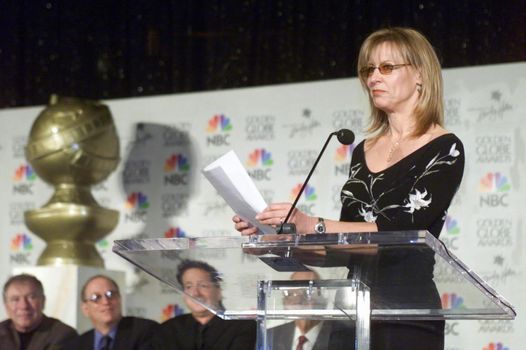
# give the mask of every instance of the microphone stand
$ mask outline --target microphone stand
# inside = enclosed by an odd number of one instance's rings
[[[296,233],[296,226],[292,223],[287,223],[298,202],[315,169],[316,169],[317,165],[327,146],[331,138],[339,132],[332,132],[328,137],[325,143],[322,148],[322,149],[314,163],[314,164],[307,176],[307,177],[303,184],[292,205],[286,217],[277,232],[277,234],[292,234]]]

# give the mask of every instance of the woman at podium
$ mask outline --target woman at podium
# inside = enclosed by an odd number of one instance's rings
[[[440,64],[432,46],[423,35],[413,29],[396,27],[376,31],[367,37],[360,49],[357,67],[359,80],[368,95],[371,111],[370,123],[367,131],[369,136],[355,147],[352,157],[349,176],[341,191],[342,210],[339,220],[310,216],[294,208],[289,222],[296,224],[297,233],[305,234],[339,232],[360,232],[426,230],[438,238],[443,226],[448,208],[461,182],[464,166],[464,151],[462,143],[458,137],[444,129],[443,87]],[[380,302],[389,294],[387,302],[395,303],[409,297],[416,307],[424,303],[437,303],[439,308],[440,300],[432,279],[434,259],[432,255],[421,257],[428,263],[415,266],[414,261],[397,254],[363,257],[363,265],[369,268],[361,277],[374,286],[390,285],[392,290],[386,290],[384,295],[372,296],[372,302]],[[444,346],[444,321],[397,322],[393,321],[373,321],[371,327],[371,349],[413,349],[442,350]],[[263,224],[280,226],[291,207],[291,203],[273,203],[256,217]],[[234,216],[235,228],[245,235],[255,234],[257,230],[238,216]],[[419,282],[423,295],[405,295],[402,288],[392,287]],[[353,260],[352,265],[357,266],[361,263]]]

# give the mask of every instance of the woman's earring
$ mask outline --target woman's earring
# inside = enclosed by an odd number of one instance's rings
[[[422,91],[422,84],[418,83],[416,84],[417,88],[417,92],[420,94]]]

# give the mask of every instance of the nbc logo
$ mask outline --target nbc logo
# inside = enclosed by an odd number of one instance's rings
[[[349,161],[352,153],[355,147],[354,143],[350,145],[340,145],[336,150],[335,156],[335,160],[338,162],[342,162]]]
[[[225,146],[229,145],[229,133],[233,128],[230,118],[228,118],[223,114],[217,114],[212,117],[208,122],[206,130],[209,135],[206,140],[208,146]]]
[[[262,148],[260,149],[256,149],[249,154],[248,159],[246,163],[249,168],[248,172],[251,177],[255,180],[259,181],[264,180],[268,181],[271,180],[270,174],[273,163],[272,154],[264,149]]]
[[[181,154],[173,154],[167,159],[166,160],[164,166],[164,171],[167,172],[180,171],[185,172],[189,171],[190,167],[189,162],[188,164],[188,159]]]
[[[14,183],[13,188],[13,193],[25,195],[26,194],[33,194],[32,190],[33,182],[36,180],[37,176],[30,165],[21,165],[15,169],[15,173],[12,179]]]
[[[184,314],[184,309],[182,308],[177,304],[168,304],[167,306],[162,309],[161,322],[167,321],[168,320],[176,316],[178,316]]]
[[[27,165],[20,165],[17,169],[16,167],[15,173],[13,177],[13,181],[18,182],[24,181],[24,179],[31,182],[35,180],[37,177],[36,173],[33,170],[31,166]]]
[[[29,251],[33,249],[32,241],[30,237],[26,234],[22,233],[19,233],[15,235],[15,236],[11,241],[10,250],[13,252],[20,252],[25,251],[25,252]]]
[[[251,167],[255,167],[259,165],[260,164],[263,166],[269,166],[273,165],[273,162],[271,153],[262,148],[263,149],[256,149],[248,155],[247,166]]]
[[[29,258],[31,250],[32,252],[33,247],[31,238],[25,233],[17,233],[10,243],[10,263],[24,265],[29,265],[30,263]]]
[[[488,345],[483,347],[482,350],[510,350],[509,347],[504,346],[501,342],[497,342],[497,343],[490,342]]]
[[[443,293],[441,297],[441,301],[443,309],[459,309],[464,308],[463,299],[463,298],[459,296],[454,293]]]
[[[350,165],[350,161],[352,153],[355,147],[354,143],[350,145],[343,145],[339,146],[336,150],[334,158],[336,163],[334,173],[335,175],[339,175],[343,174],[345,176],[349,176]]]
[[[307,203],[297,204],[297,208],[302,211],[309,215],[314,215],[314,210],[313,210],[317,196],[314,187],[307,185],[304,190],[303,196]],[[290,196],[290,201],[294,201],[298,194],[303,184],[299,183],[292,190]]]
[[[187,174],[190,168],[190,165],[187,158],[181,154],[173,154],[164,162],[164,169],[165,173],[169,173],[164,176],[164,184],[167,185],[168,184],[176,186],[181,185],[185,185],[188,183]]]
[[[149,206],[149,204],[147,196],[140,192],[132,192],[127,198],[125,205],[126,209],[130,210],[137,209],[147,209]]]
[[[479,192],[506,192],[510,190],[511,186],[508,182],[508,179],[499,172],[492,173],[490,172],[485,175],[480,181]]]
[[[308,201],[313,201],[317,199],[317,196],[315,192],[315,188],[309,185],[307,185],[304,190],[303,197]],[[290,196],[290,200],[292,201],[296,198],[300,191],[303,184],[299,183],[292,190]]]
[[[508,207],[508,195],[511,188],[507,178],[499,172],[492,173],[490,172],[481,178],[479,186],[479,192],[481,192],[479,203],[481,207]]]
[[[458,248],[457,244],[459,237],[460,229],[458,223],[458,221],[448,215],[445,220],[445,224],[444,226],[446,235],[440,238],[450,250],[457,250]]]
[[[231,120],[228,118],[223,114],[217,114],[212,117],[208,122],[207,131],[208,133],[212,133],[218,131],[226,132],[232,130],[232,127]]]
[[[446,230],[449,235],[457,235],[460,233],[460,229],[459,229],[457,220],[454,219],[448,215],[449,216],[446,216],[445,224]]]
[[[186,232],[181,229],[182,228],[177,227],[175,228],[171,227],[170,229],[163,233],[165,238],[169,238],[186,237]]]
[[[149,207],[148,197],[141,192],[134,192],[129,194],[125,203],[125,208],[127,209],[128,213],[125,214],[125,222],[132,222],[136,223],[141,222],[146,222],[146,218],[147,210]]]

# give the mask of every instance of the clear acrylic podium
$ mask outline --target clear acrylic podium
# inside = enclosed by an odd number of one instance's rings
[[[258,322],[258,349],[270,349],[282,339],[272,339],[276,325],[297,320],[319,320],[327,324],[337,324],[340,333],[351,334],[357,350],[369,349],[371,321],[383,320],[388,321],[514,319],[516,314],[512,306],[427,231],[401,231],[397,232],[346,233],[315,235],[272,235],[219,237],[143,239],[114,241],[113,251],[133,264],[182,293],[183,289],[176,278],[178,264],[186,259],[204,261],[216,268],[221,273],[223,305],[208,305],[199,300],[195,300],[223,319],[252,319]],[[320,278],[299,281],[293,277],[311,269],[315,270]]]

